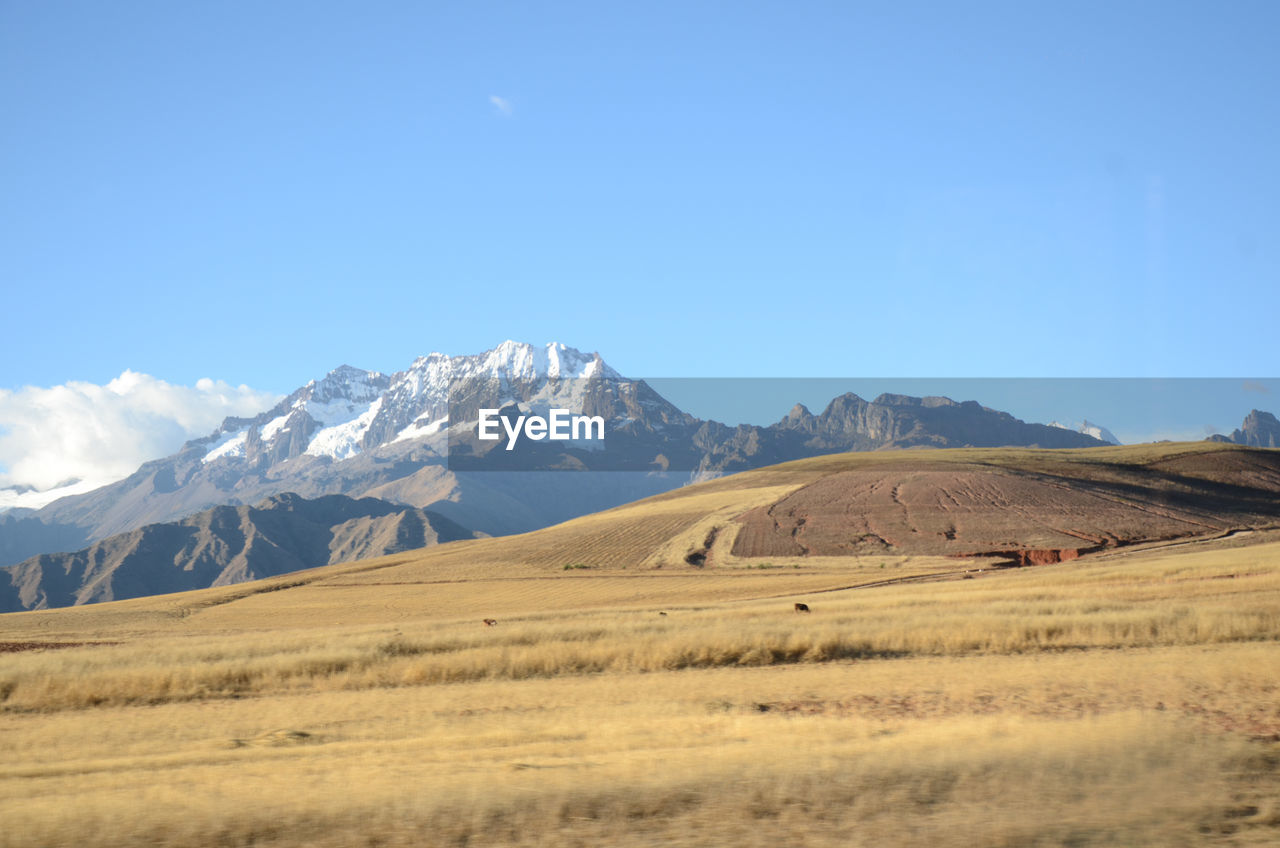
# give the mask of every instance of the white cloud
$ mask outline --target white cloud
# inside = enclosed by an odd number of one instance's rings
[[[173,453],[188,439],[210,434],[226,416],[252,416],[269,408],[280,400],[278,395],[209,379],[200,379],[194,387],[174,385],[148,375],[127,370],[104,386],[81,381],[52,387],[27,387],[14,391],[0,390],[0,488],[13,487],[47,490],[74,479],[82,481],[77,490],[93,488],[128,476],[143,462]],[[35,505],[42,499],[32,492],[18,501],[10,491],[0,506]]]
[[[512,117],[514,110],[513,104],[508,100],[497,95],[490,95],[489,100],[491,104],[495,107],[500,115],[504,117]]]

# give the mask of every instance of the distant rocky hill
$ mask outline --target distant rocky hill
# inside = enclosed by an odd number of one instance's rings
[[[1208,437],[1212,441],[1224,442],[1256,447],[1266,447],[1271,448],[1280,447],[1280,421],[1271,413],[1253,409],[1244,420],[1240,429],[1236,429],[1229,437],[1218,434]]]
[[[712,421],[699,421],[689,438],[699,456],[694,470],[700,475],[747,470],[790,460],[841,452],[921,448],[1025,446],[1047,448],[1099,447],[1105,443],[1086,434],[1040,424],[1028,424],[1004,412],[989,409],[974,401],[957,402],[945,397],[914,397],[884,393],[870,402],[850,392],[833,399],[817,416],[798,403],[783,419],[766,427],[747,425],[731,427]]]
[[[425,547],[433,544],[475,537],[471,532],[436,513],[370,498],[356,499],[333,495],[309,500],[287,492],[250,506],[218,506],[173,523],[153,524],[102,540],[78,552],[42,554],[0,570],[0,612],[83,604],[243,582],[317,566]]]
[[[884,393],[868,403],[854,394],[845,394],[833,400],[819,416],[812,416],[803,405],[797,405],[788,416],[773,426],[778,431],[803,434],[805,447],[818,453],[917,447],[975,447],[1030,446],[1046,448],[1097,447],[1103,442],[1089,435],[1040,424],[1026,423],[1006,413],[987,408],[974,401],[957,402],[945,397],[915,397]]]

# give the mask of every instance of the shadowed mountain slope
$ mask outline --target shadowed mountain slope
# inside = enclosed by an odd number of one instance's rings
[[[335,495],[309,500],[287,492],[251,506],[216,507],[174,523],[154,524],[108,538],[74,553],[43,554],[0,570],[0,612],[82,604],[239,583],[322,565],[371,557],[472,537],[472,533],[439,514],[368,498],[357,500]]]

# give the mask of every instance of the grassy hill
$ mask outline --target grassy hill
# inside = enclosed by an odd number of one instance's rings
[[[1270,519],[1277,453],[1217,445],[1168,445],[1078,451],[966,450],[843,455],[730,476],[521,536],[467,541],[230,587],[0,618],[0,845],[1063,845],[1269,845],[1280,836],[1280,531]],[[927,511],[923,499],[876,524],[888,545],[839,555],[756,555],[738,546],[754,515],[776,515],[780,526],[836,528],[839,498],[807,495],[863,491],[830,481],[845,475],[878,475],[888,486],[961,481],[976,493],[991,480],[1064,486],[1149,513],[1154,533],[1108,538],[1073,561],[1014,568],[1009,555],[961,560],[906,544],[944,510],[961,519],[938,551],[996,528],[1011,545],[1040,544],[1050,530],[1079,530],[1084,512],[1064,521],[1020,503],[1017,522],[980,498]]]

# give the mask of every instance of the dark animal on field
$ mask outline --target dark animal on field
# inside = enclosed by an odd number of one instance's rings
[[[793,609],[797,612],[802,612],[807,613],[811,612],[811,611],[808,605],[804,603],[796,602]]]
[[[658,614],[661,616],[667,616],[667,613],[664,611],[660,611]]]
[[[483,620],[484,625],[490,627],[495,626],[498,622],[494,619],[487,618]]]

